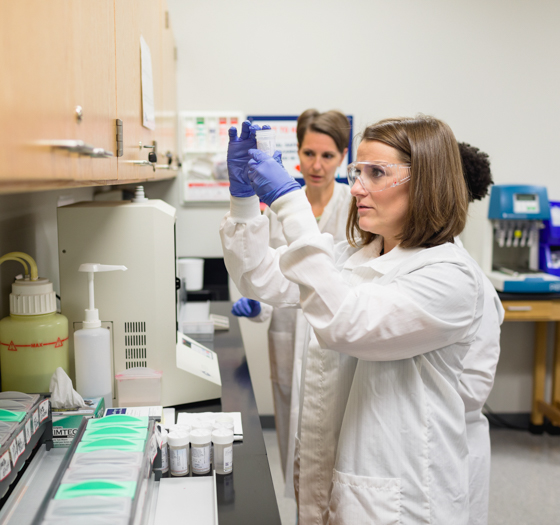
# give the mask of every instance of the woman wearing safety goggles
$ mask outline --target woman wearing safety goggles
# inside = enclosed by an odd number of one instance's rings
[[[294,483],[298,494],[298,522],[334,524],[362,523],[415,525],[419,523],[466,525],[469,519],[468,450],[465,426],[465,408],[458,391],[462,361],[474,339],[480,323],[484,298],[483,277],[477,265],[453,240],[465,226],[468,198],[458,147],[450,127],[435,118],[421,117],[383,120],[365,129],[355,160],[348,172],[353,200],[347,224],[347,240],[334,245],[332,236],[319,232],[309,204],[299,186],[275,159],[253,148],[246,152],[251,159],[243,169],[230,170],[232,193],[230,209],[220,227],[225,259],[229,274],[245,296],[279,307],[300,307],[312,329],[305,349]],[[259,213],[259,197],[277,214],[288,244],[275,250],[268,246],[268,219]]]

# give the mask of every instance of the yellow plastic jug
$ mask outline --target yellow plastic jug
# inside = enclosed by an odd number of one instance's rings
[[[62,367],[68,374],[69,370],[68,345],[68,321],[66,317],[56,312],[56,296],[51,282],[43,278],[39,278],[35,261],[27,254],[20,252],[12,252],[0,258],[0,264],[7,260],[15,260],[22,263],[25,269],[25,278],[14,281],[10,298],[10,315],[0,321],[0,371],[3,391],[38,392],[48,392],[51,376],[58,367]]]

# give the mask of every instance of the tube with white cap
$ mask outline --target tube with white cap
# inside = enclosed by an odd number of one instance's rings
[[[83,329],[77,330],[74,334],[74,346],[76,377],[76,390],[85,398],[104,397],[106,409],[112,407],[112,395],[111,348],[110,333],[108,329],[102,328],[98,310],[95,308],[94,295],[94,273],[120,270],[124,271],[128,269],[124,266],[106,265],[87,263],[80,266],[78,271],[88,273],[89,308],[85,309],[85,319],[83,323]]]

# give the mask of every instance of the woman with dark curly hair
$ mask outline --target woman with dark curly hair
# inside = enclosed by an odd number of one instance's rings
[[[459,393],[465,405],[465,415],[469,453],[469,525],[486,525],[488,521],[489,487],[491,452],[488,420],[481,411],[492,389],[497,365],[500,353],[500,326],[503,322],[504,312],[501,302],[493,286],[488,279],[483,277],[484,295],[483,314],[480,327],[463,361],[463,371],[460,377]],[[488,194],[490,185],[493,183],[488,155],[477,148],[465,143],[458,143],[464,174],[469,193],[469,201],[480,200]],[[462,247],[461,241],[457,238],[454,242]]]
[[[466,183],[469,191],[469,201],[482,200],[489,192],[489,188],[493,183],[490,166],[489,155],[481,151],[477,148],[465,142],[459,142],[458,144]]]

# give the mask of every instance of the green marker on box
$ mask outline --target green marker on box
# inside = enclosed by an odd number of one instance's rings
[[[82,442],[91,441],[103,438],[109,438],[114,437],[145,441],[147,438],[148,429],[138,427],[119,425],[115,425],[113,426],[109,426],[98,428],[86,429],[81,440]]]
[[[93,441],[85,442],[80,442],[76,450],[77,454],[109,449],[136,452],[143,452],[145,448],[145,442],[146,441],[112,437],[114,438],[104,438]]]
[[[136,489],[137,481],[121,481],[92,480],[74,484],[61,484],[55,496],[55,500],[92,496],[125,497],[133,499]]]

